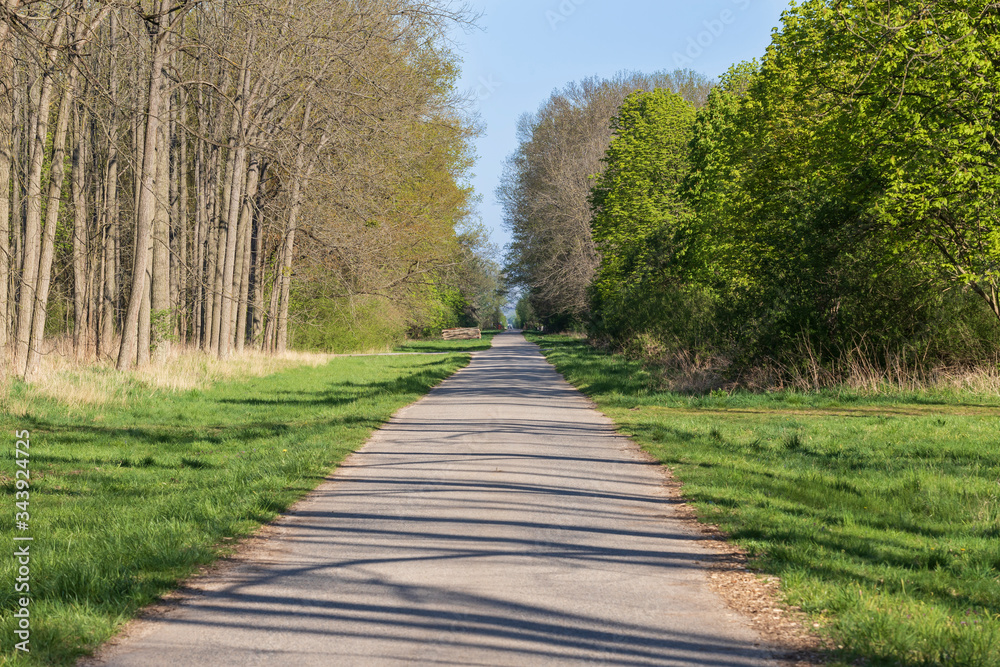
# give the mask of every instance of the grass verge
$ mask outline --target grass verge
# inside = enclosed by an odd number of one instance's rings
[[[639,363],[596,350],[580,340],[557,336],[529,336],[568,380],[587,394],[622,430],[675,473],[701,519],[717,525],[750,554],[754,568],[780,577],[787,601],[804,609],[831,644],[829,659],[836,664],[911,666],[936,665],[985,667],[1000,665],[1000,395],[954,392],[906,392],[868,396],[852,391],[712,394],[693,396],[659,390],[654,376]]]
[[[447,341],[442,339],[414,340],[409,341],[394,348],[393,352],[426,353],[465,352],[473,352],[486,350],[491,347],[493,338],[498,332],[483,331],[482,340],[453,340]]]
[[[172,392],[123,379],[121,401],[67,404],[17,382],[8,388],[8,400],[30,407],[18,415],[0,414],[5,443],[0,452],[3,509],[0,513],[0,547],[7,556],[0,560],[0,633],[3,637],[0,663],[23,665],[69,665],[110,637],[121,624],[195,570],[226,552],[233,539],[248,535],[316,486],[335,465],[357,448],[398,409],[417,399],[468,361],[466,354],[435,357],[338,358],[322,366],[292,368],[273,375]],[[14,557],[15,429],[31,432],[30,466],[31,604],[31,654],[13,652],[16,561]]]

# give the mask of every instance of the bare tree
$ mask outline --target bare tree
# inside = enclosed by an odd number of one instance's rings
[[[600,261],[590,230],[591,211],[588,201],[594,175],[602,171],[602,159],[611,139],[610,120],[626,96],[633,91],[666,88],[680,93],[698,105],[705,104],[711,83],[705,76],[686,70],[651,75],[621,73],[610,79],[592,78],[570,84],[550,97],[536,113],[523,116],[518,125],[519,149],[508,158],[497,196],[504,209],[505,223],[514,237],[507,251],[506,272],[513,282],[528,293],[536,313],[544,319],[582,317],[589,309],[587,290]]]
[[[10,232],[11,228],[11,200],[8,194],[11,190],[11,177],[13,158],[13,138],[14,132],[13,111],[14,65],[12,39],[10,27],[6,22],[0,22],[0,363],[5,363],[8,351],[9,335],[9,295],[11,264]],[[5,0],[4,5],[7,12],[15,12],[20,4],[19,0]]]
[[[471,18],[446,0],[233,0],[225,2],[178,0],[51,0],[47,3],[0,0],[0,269],[7,279],[0,284],[0,358],[10,348],[14,372],[29,378],[44,356],[47,329],[71,335],[76,358],[116,355],[119,370],[146,363],[163,336],[191,342],[223,358],[251,343],[283,350],[290,337],[293,280],[300,258],[354,257],[337,269],[348,294],[368,291],[403,301],[430,283],[449,259],[439,248],[455,245],[454,221],[466,214],[466,199],[449,168],[436,168],[454,188],[438,200],[412,173],[428,153],[430,128],[454,127],[456,100],[449,98],[453,61],[443,45],[448,26]],[[49,322],[50,302],[70,304],[61,322]]]
[[[42,238],[42,171],[46,141],[48,136],[48,125],[60,49],[66,29],[68,16],[60,11],[51,25],[51,32],[43,36],[45,57],[40,66],[41,72],[38,88],[37,104],[33,105],[29,127],[30,147],[25,192],[26,212],[18,300],[19,304],[15,340],[14,373],[24,377],[28,366],[29,349],[41,258]]]
[[[140,314],[148,319],[148,308],[143,308],[144,301],[149,299],[148,293],[150,285],[146,268],[150,261],[150,245],[152,238],[152,227],[156,206],[156,142],[164,106],[164,69],[168,60],[171,30],[182,18],[185,10],[191,6],[185,0],[181,0],[177,7],[172,7],[172,0],[154,0],[154,12],[142,17],[148,26],[152,56],[149,71],[148,98],[146,109],[142,166],[137,176],[138,201],[135,226],[136,230],[131,291],[128,308],[123,325],[122,338],[117,365],[120,370],[126,370],[145,353],[139,348]]]

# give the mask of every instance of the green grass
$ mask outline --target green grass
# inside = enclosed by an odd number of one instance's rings
[[[302,367],[269,376],[181,393],[131,391],[126,407],[68,408],[55,401],[35,400],[27,417],[0,416],[5,443],[0,451],[3,510],[0,514],[0,581],[1,664],[69,664],[110,637],[121,624],[198,568],[225,553],[232,539],[248,535],[317,485],[336,464],[357,448],[400,407],[409,404],[468,361],[467,354],[436,357],[340,358],[318,368]],[[32,652],[12,657],[14,590],[13,541],[15,429],[31,431],[31,578]],[[28,392],[26,387],[14,386],[11,393]]]
[[[829,659],[841,664],[981,666],[1000,665],[1000,395],[897,393],[870,397],[849,391],[689,396],[657,390],[653,376],[639,363],[592,349],[585,342],[557,336],[531,336],[568,380],[588,394],[619,427],[676,474],[702,520],[717,524],[750,553],[755,568],[781,577],[786,600],[806,610],[830,641]]]
[[[483,331],[482,340],[455,340],[447,341],[440,339],[409,341],[394,348],[394,352],[429,353],[472,352],[486,350],[491,347],[493,338],[498,332]]]

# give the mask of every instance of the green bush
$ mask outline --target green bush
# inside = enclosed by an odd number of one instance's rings
[[[298,301],[295,308],[296,317],[290,321],[290,345],[297,349],[338,353],[346,353],[371,350],[388,350],[406,340],[407,324],[404,314],[392,303],[384,299],[372,297],[356,300],[315,298]]]

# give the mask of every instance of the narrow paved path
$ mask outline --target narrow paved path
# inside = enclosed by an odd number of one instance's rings
[[[658,466],[651,464],[572,388],[520,334],[498,335],[491,350],[477,354],[470,366],[400,413],[311,496],[280,521],[275,535],[258,559],[238,565],[199,584],[200,591],[174,611],[141,623],[134,635],[107,653],[106,666],[190,665],[560,665],[564,664],[742,666],[770,664],[768,652],[745,622],[726,607],[707,585],[706,564],[714,557],[677,518]]]

